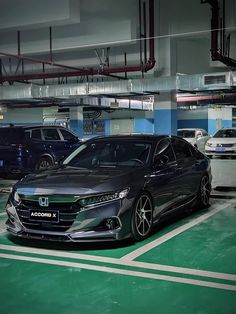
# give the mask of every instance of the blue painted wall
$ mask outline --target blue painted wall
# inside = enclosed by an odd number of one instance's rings
[[[77,134],[78,137],[82,138],[84,137],[83,132],[83,121],[79,120],[70,120],[70,130],[74,132],[76,134]]]
[[[182,120],[178,120],[177,124],[178,126],[178,128],[201,128],[206,130],[207,132],[208,128],[208,119],[191,119],[187,120],[186,119]]]
[[[217,131],[216,126],[216,119],[209,119],[208,122],[208,132],[210,135],[214,135],[216,132]],[[225,127],[225,128],[230,127],[232,127],[232,120],[222,120],[221,124],[222,128]]]
[[[176,135],[177,133],[177,110],[175,109],[169,110],[171,109],[156,109],[158,110],[154,110],[154,133],[157,134],[161,134]]]
[[[154,127],[154,120],[152,119],[141,118],[137,118],[135,119],[134,120],[134,132],[137,133],[153,133]]]

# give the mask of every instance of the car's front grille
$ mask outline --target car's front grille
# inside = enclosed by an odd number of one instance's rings
[[[17,213],[21,222],[26,228],[31,229],[50,231],[60,232],[64,232],[68,230],[71,226],[80,210],[80,206],[77,202],[69,203],[50,202],[49,207],[45,207],[39,206],[38,202],[36,201],[22,200],[20,204],[17,208]],[[30,219],[30,210],[41,211],[59,211],[59,218],[58,222],[52,222],[44,221],[42,222],[35,220]]]

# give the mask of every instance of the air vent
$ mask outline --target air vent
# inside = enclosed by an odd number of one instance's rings
[[[221,84],[223,83],[224,85],[226,82],[226,76],[224,75],[206,75],[208,76],[204,76],[204,85],[208,85]]]

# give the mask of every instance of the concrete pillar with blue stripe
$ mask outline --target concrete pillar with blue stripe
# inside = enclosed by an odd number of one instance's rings
[[[70,110],[70,121],[69,125],[72,132],[73,131],[79,138],[83,138],[83,107],[79,107],[79,106],[77,107],[71,107]]]
[[[218,130],[222,128],[232,127],[232,108],[223,108],[218,107],[214,108],[209,108],[208,111],[208,132],[210,135],[214,135],[216,132]]]
[[[161,93],[160,95],[156,96],[155,95],[154,110],[154,132],[155,134],[159,134],[176,135],[177,133],[177,105],[175,95],[175,93],[171,92],[167,92],[169,93]]]

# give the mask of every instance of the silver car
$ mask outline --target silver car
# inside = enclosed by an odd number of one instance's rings
[[[183,128],[177,130],[177,135],[185,139],[186,140],[201,151],[202,152],[204,152],[206,143],[210,138],[206,130],[199,128]]]
[[[236,156],[236,128],[223,128],[219,130],[218,130],[212,138],[207,141],[205,148],[205,154],[210,157],[215,156]]]

